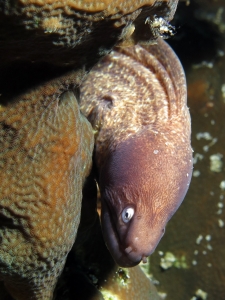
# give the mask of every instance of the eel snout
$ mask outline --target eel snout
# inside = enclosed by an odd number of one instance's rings
[[[128,224],[122,224],[123,221],[117,222],[115,218],[106,203],[102,207],[102,214],[103,234],[107,245],[111,253],[118,265],[125,267],[132,267],[138,264],[142,261],[147,263],[147,257],[151,255],[154,251],[160,240],[164,234],[165,230],[165,226],[161,224],[155,225],[157,224],[146,224],[145,218],[138,215],[133,218]],[[149,226],[148,230],[145,229]]]

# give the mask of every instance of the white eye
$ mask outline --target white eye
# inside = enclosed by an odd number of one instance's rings
[[[122,212],[122,219],[124,223],[128,223],[132,218],[134,214],[134,209],[132,207],[129,207],[125,208]]]

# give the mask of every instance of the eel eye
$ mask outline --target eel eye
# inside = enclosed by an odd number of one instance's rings
[[[132,218],[134,214],[134,209],[132,207],[129,207],[125,208],[122,212],[122,219],[124,223],[128,223]]]

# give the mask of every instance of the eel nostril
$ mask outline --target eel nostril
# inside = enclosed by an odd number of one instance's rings
[[[131,246],[128,246],[125,250],[125,251],[128,255],[131,251],[132,253],[132,249],[133,250]]]

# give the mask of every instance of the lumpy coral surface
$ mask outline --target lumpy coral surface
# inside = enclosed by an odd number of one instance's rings
[[[0,114],[1,125],[0,130],[0,143],[1,147],[0,162],[0,180],[1,184],[0,203],[0,237],[1,241],[0,254],[0,275],[11,294],[17,299],[50,299],[58,276],[61,272],[68,252],[71,248],[74,241],[79,222],[83,180],[90,169],[93,144],[92,132],[91,127],[85,118],[80,114],[75,96],[71,91],[60,94],[59,86],[50,82],[44,85],[18,97],[11,104],[1,107]]]
[[[154,0],[124,1],[88,1],[74,1],[70,0],[66,1],[20,0],[10,0],[6,1],[0,0],[0,37],[1,41],[0,48],[0,56],[4,57],[4,61],[0,61],[0,66],[8,61],[22,60],[50,62],[57,65],[75,65],[80,67],[89,65],[94,63],[102,56],[108,53],[113,46],[119,42],[128,42],[128,44],[135,42],[141,39],[149,41],[153,38],[152,23],[145,20],[154,21],[154,17],[163,17],[167,21],[172,20],[177,4],[178,0],[170,0],[158,1]]]
[[[88,12],[96,12],[105,10],[106,15],[114,14],[118,12],[128,13],[132,12],[142,6],[147,5],[151,5],[158,1],[154,0],[118,0],[114,1],[110,0],[95,1],[89,0],[82,0],[78,1],[72,0],[62,1],[46,0],[48,1],[42,0],[22,0],[17,2],[25,6],[36,5],[40,7],[42,6],[56,8],[61,7],[65,7],[72,10],[73,9],[80,10]]]

